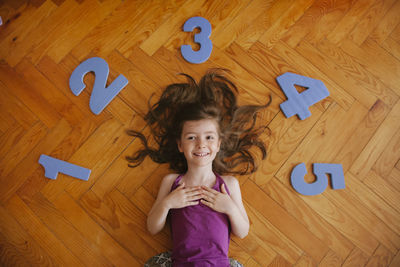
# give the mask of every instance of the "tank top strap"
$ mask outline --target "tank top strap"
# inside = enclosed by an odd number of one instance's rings
[[[183,174],[180,174],[175,180],[171,187],[171,191],[170,189],[171,192],[179,186],[179,183],[183,176]]]
[[[227,190],[228,195],[230,195],[230,192],[228,187],[223,179],[219,174],[215,173],[216,177],[216,182],[213,188],[214,189],[220,192],[221,192],[221,185],[224,184],[225,186],[226,192]]]

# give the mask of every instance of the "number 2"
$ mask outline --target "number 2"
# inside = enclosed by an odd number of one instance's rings
[[[124,87],[128,84],[128,80],[122,75],[120,75],[106,88],[106,83],[108,78],[109,72],[109,68],[108,64],[104,59],[97,57],[93,57],[81,63],[73,72],[70,77],[69,83],[71,91],[77,96],[84,90],[86,86],[83,81],[85,75],[89,72],[95,72],[95,80],[91,96],[89,105],[92,112],[97,115],[101,112]]]
[[[194,41],[200,44],[200,50],[196,51],[193,50],[190,45],[181,45],[181,53],[185,60],[189,61],[188,62],[197,64],[205,62],[210,56],[212,51],[213,45],[209,38],[211,34],[211,25],[207,19],[200,17],[192,17],[185,22],[183,29],[186,32],[192,32],[195,28],[200,27],[200,33],[194,35]]]

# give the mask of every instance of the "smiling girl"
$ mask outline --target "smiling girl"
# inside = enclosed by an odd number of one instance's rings
[[[171,232],[173,244],[171,261],[165,253],[157,258],[153,258],[146,266],[170,266],[172,260],[172,266],[241,266],[238,262],[228,258],[230,232],[243,239],[249,232],[249,220],[243,204],[239,183],[231,174],[245,175],[255,172],[257,168],[251,148],[255,147],[260,150],[263,160],[266,156],[266,149],[259,137],[266,127],[255,128],[256,115],[259,110],[267,106],[250,105],[238,107],[236,101],[237,87],[224,76],[220,74],[221,70],[211,70],[197,83],[190,76],[183,74],[188,78],[188,83],[173,84],[167,87],[158,101],[150,109],[145,118],[157,146],[153,148],[148,146],[148,138],[134,130],[127,132],[142,141],[144,148],[131,157],[127,157],[131,167],[141,164],[146,156],[158,163],[168,163],[174,172],[165,176],[162,180],[156,200],[148,215],[147,226],[150,233],[156,234],[163,229],[168,217],[171,222]],[[154,263],[162,257],[167,258],[164,265]]]

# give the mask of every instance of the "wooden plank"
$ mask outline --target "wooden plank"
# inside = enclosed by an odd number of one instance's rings
[[[360,201],[358,197],[354,196],[353,192],[348,190],[333,190],[327,189],[324,193],[325,196],[342,211],[346,212],[355,220],[360,223],[363,227],[367,229],[373,237],[377,239],[380,243],[385,245],[390,251],[395,252],[399,249],[400,245],[400,236],[393,230],[376,216],[373,210],[367,209],[364,203]],[[346,176],[346,181],[350,179],[354,179],[354,176]]]
[[[315,261],[319,262],[324,256],[328,250],[327,246],[312,233],[300,224],[271,198],[266,194],[257,186],[252,181],[248,180],[242,187],[243,198],[267,220],[292,241],[301,249],[311,256],[312,256]]]
[[[400,60],[400,43],[394,40],[394,38],[390,37],[388,37],[381,45],[384,49],[398,60]]]
[[[380,99],[374,105],[368,112],[367,114],[357,126],[355,131],[347,141],[337,155],[335,160],[341,163],[345,174],[349,170],[358,156],[363,150],[367,144],[386,117],[390,110]]]
[[[387,145],[384,151],[376,162],[373,168],[372,169],[381,177],[387,177],[391,172],[400,158],[400,130],[398,130]]]
[[[35,147],[24,159],[22,164],[19,165],[18,168],[14,168],[12,172],[6,177],[0,177],[0,182],[2,185],[0,188],[0,202],[4,202],[11,197],[32,173],[38,168],[42,168],[38,163],[39,156],[42,154],[50,154],[53,149],[68,135],[71,130],[70,125],[66,121],[62,119],[39,143]]]
[[[367,70],[373,75],[377,77],[392,90],[398,95],[400,95],[400,88],[399,84],[397,84],[395,79],[400,75],[400,71],[397,67],[397,59],[380,47],[377,43],[370,39],[367,39],[360,48],[350,41],[345,39],[341,44],[341,48],[350,56],[359,63]]]
[[[264,44],[267,48],[271,49],[281,38],[289,29],[292,25],[296,23],[298,19],[303,16],[307,9],[313,4],[314,0],[303,0],[301,1],[296,1],[295,4],[290,5],[274,22],[260,37],[258,41]],[[281,3],[281,1],[278,2]]]
[[[336,25],[340,22],[351,8],[354,3],[346,0],[340,0],[335,2],[327,1],[323,1],[321,5],[322,5],[321,9],[323,14],[321,19],[317,20],[310,25],[310,29],[308,33],[304,38],[305,41],[306,39],[309,43],[313,44],[322,40],[331,32],[335,29]]]
[[[391,262],[389,266],[390,267],[395,267],[400,265],[400,252],[398,252],[394,257]]]
[[[71,54],[80,61],[83,61],[92,51],[98,56],[104,58],[108,56],[117,46],[122,41],[126,41],[127,38],[130,32],[137,27],[138,21],[143,13],[145,2],[141,1],[130,1],[128,2],[124,2],[119,5],[103,20],[90,31],[81,41],[81,42],[72,49]]]
[[[24,48],[22,51],[18,49],[19,47],[29,45],[29,43],[26,43],[26,38],[39,24],[54,12],[56,6],[52,1],[47,1],[37,9],[32,10],[32,13],[25,12],[14,22],[15,28],[6,36],[0,37],[0,47],[3,47],[0,51],[0,58],[6,59],[11,66],[15,66],[18,60],[11,58],[14,53],[25,55],[27,51]],[[19,56],[19,60],[23,57]],[[16,51],[14,49],[17,47]]]
[[[349,35],[349,37],[353,42],[359,46],[366,40],[371,33],[376,27],[385,17],[387,12],[395,2],[394,0],[386,0],[382,1],[375,1],[372,6],[368,9],[363,17]]]
[[[124,247],[129,250],[131,254],[140,264],[144,264],[147,259],[156,254],[167,250],[165,246],[168,246],[168,237],[165,235],[159,235],[155,238],[148,235],[145,224],[145,215],[139,210],[127,199],[118,191],[114,191],[107,195],[102,202],[93,192],[89,191],[81,198],[81,204],[88,214],[114,238],[118,242]]]
[[[317,108],[310,108],[313,115],[310,119],[302,121],[295,117],[288,119],[286,119],[282,113],[279,113],[270,124],[269,127],[271,130],[271,136],[266,138],[270,143],[268,147],[267,157],[265,161],[261,163],[258,172],[253,175],[252,178],[259,186],[263,186],[269,182],[278,172],[286,162],[289,156],[293,153],[321,116],[322,113]]]
[[[124,266],[138,263],[128,252],[128,251],[119,244],[85,212],[68,194],[64,192],[54,201],[54,205],[64,216],[80,233],[84,237],[92,243],[97,245],[102,254],[111,263],[116,266]]]
[[[14,196],[7,202],[7,209],[10,214],[14,217],[23,228],[26,231],[30,234],[35,241],[39,243],[42,248],[48,251],[51,256],[54,260],[54,262],[60,265],[77,266],[84,266],[82,262],[67,248],[63,244],[43,223],[23,201],[18,196]]]
[[[279,20],[279,19],[290,7],[293,3],[289,1],[280,1],[274,0],[276,1],[270,1],[270,6],[263,12],[247,27],[240,34],[230,46],[234,43],[238,44],[242,49],[247,50],[260,39],[261,36],[271,27],[272,27],[275,22]]]
[[[97,246],[86,239],[74,228],[72,224],[65,219],[61,212],[56,209],[53,204],[48,201],[39,193],[30,199],[23,199],[28,206],[50,231],[60,239],[64,244],[85,266],[94,264],[100,266],[113,266],[103,255],[102,252]]]
[[[331,225],[322,218],[296,195],[290,190],[283,185],[276,179],[272,179],[270,183],[264,186],[263,189],[266,193],[284,208],[290,215],[294,217],[317,237],[322,241],[329,246],[331,253],[343,260],[347,257],[352,250],[354,246],[348,239],[344,237]]]
[[[121,40],[116,49],[126,57],[131,57],[135,47],[140,45],[161,26],[165,22],[179,10],[180,6],[182,6],[185,0],[173,1],[161,1],[157,0],[155,1],[145,1],[139,10],[139,11],[135,20],[135,28],[129,30],[125,39]],[[135,17],[134,15],[131,16]]]
[[[10,244],[17,250],[19,255],[31,265],[55,265],[54,261],[42,247],[23,229],[7,211],[3,206],[0,206],[0,233],[7,241]]]
[[[150,35],[140,46],[143,51],[151,57],[161,46],[165,44],[174,33],[180,31],[182,26],[187,19],[195,15],[197,11],[204,3],[204,1],[191,1],[189,0],[182,4],[175,14],[171,16]]]
[[[382,44],[391,33],[396,27],[399,23],[398,19],[398,15],[400,12],[400,5],[396,0],[395,2],[386,13],[372,33],[370,34],[370,38],[379,44]]]
[[[361,103],[368,109],[377,101],[377,97],[381,95],[382,91],[375,94],[373,94],[365,91],[366,88],[373,87],[366,83],[360,83],[360,79],[356,79],[351,72],[347,71],[342,65],[338,65],[333,61],[328,58],[325,53],[319,51],[314,47],[305,41],[299,44],[296,49],[303,57],[310,61],[313,65],[318,66],[320,70],[331,77],[341,88],[345,88],[346,92],[348,93],[356,99]]]
[[[325,19],[330,16],[330,12],[337,12],[337,10],[341,10],[341,4],[349,5],[349,3],[337,1],[336,2],[328,1],[314,1],[314,3],[307,9],[302,17],[290,28],[288,30],[282,38],[282,40],[290,46],[290,47],[295,48],[307,34],[311,32],[315,26],[320,24],[319,21]]]
[[[349,256],[345,261],[342,266],[347,267],[357,267],[357,266],[361,267],[365,266],[369,258],[358,248],[356,246]]]
[[[277,255],[280,255],[288,261],[292,263],[296,262],[302,252],[302,250],[296,246],[293,242],[280,232],[278,228],[273,225],[269,222],[264,220],[262,215],[250,205],[245,202],[245,206],[251,223],[249,237],[242,240],[237,240],[237,241],[241,247],[252,255],[256,261],[266,265],[272,262]]]
[[[397,94],[389,87],[384,84],[381,80],[370,74],[367,69],[350,55],[349,55],[342,49],[338,47],[327,41],[323,40],[323,41],[317,43],[315,46],[324,56],[329,58],[332,60],[352,78],[350,79],[355,79],[354,84],[350,84],[346,85],[347,90],[354,90],[353,87],[360,87],[368,90],[368,93],[372,94],[376,97],[381,100],[390,107],[393,107],[399,98],[398,94]],[[359,92],[356,97],[360,101],[365,102],[362,100],[366,97],[361,97]],[[345,79],[348,79],[346,74]]]
[[[45,99],[38,93],[28,89],[32,86],[22,78],[17,72],[4,62],[0,62],[0,81],[4,84],[6,88],[13,88],[9,92],[17,98],[21,102],[33,112],[49,129],[55,126],[61,117],[57,112],[54,112]]]
[[[388,177],[383,177],[396,191],[400,191],[400,169],[396,168],[393,168],[391,172]]]
[[[25,129],[29,129],[33,125],[39,120],[37,116],[26,106],[16,97],[9,91],[13,90],[6,87],[0,80],[0,103],[1,113],[4,115],[2,119],[13,119]]]
[[[359,155],[355,161],[350,169],[350,171],[360,179],[363,180],[366,175],[373,166],[378,158],[384,150],[390,140],[398,130],[400,126],[400,100],[397,103],[386,117],[385,119],[376,131],[366,146]]]
[[[366,115],[366,110],[356,101],[348,113],[343,110],[337,105],[333,105],[324,113],[305,138],[301,142],[294,152],[288,157],[286,162],[276,174],[277,178],[281,181],[286,181],[293,167],[302,162],[307,164],[316,163],[332,163],[342,147],[343,148],[347,141],[352,135],[356,129],[357,121]],[[339,125],[347,125],[349,126],[344,128]]]
[[[344,90],[341,86],[336,83],[330,78],[319,70],[316,66],[310,63],[307,59],[303,57],[283,42],[279,42],[273,47],[273,52],[274,52],[294,68],[296,69],[298,74],[306,76],[323,81],[323,82],[328,89],[330,93],[330,97],[334,99],[341,107],[348,110],[354,101],[354,98]]]
[[[342,259],[332,251],[330,250],[325,256],[319,264],[319,266],[340,266],[342,262]]]
[[[387,203],[399,213],[400,212],[400,208],[398,204],[400,203],[400,196],[399,192],[392,187],[392,186],[376,173],[372,171],[366,175],[365,179],[363,179],[363,183],[371,189],[376,194],[382,198]]]
[[[355,196],[373,213],[378,217],[391,229],[399,235],[400,235],[399,223],[400,221],[399,213],[393,208],[384,201],[381,197],[376,194],[369,188],[350,173],[348,172],[346,175],[346,186],[353,194]]]
[[[318,265],[313,261],[313,259],[307,255],[303,255],[299,260],[294,266],[297,267],[313,267]]]
[[[381,245],[380,245],[368,262],[366,266],[366,267],[379,266],[388,266],[391,261],[393,257],[393,255],[388,249]]]
[[[47,131],[46,127],[42,123],[38,122],[30,128],[22,138],[18,140],[18,142],[14,144],[12,149],[5,155],[0,160],[0,176],[7,177],[17,165],[21,164],[21,162],[25,157],[41,140],[46,135]]]
[[[101,4],[93,0],[87,0],[74,10],[77,10],[68,14],[70,16],[64,17],[65,21],[69,21],[68,25],[61,25],[54,30],[37,46],[34,49],[27,57],[36,65],[44,55],[47,55],[58,63],[77,45],[79,45],[81,40],[99,23],[110,13],[110,11],[118,5],[118,1],[105,1]],[[86,12],[89,8],[91,12]]]
[[[345,38],[351,31],[354,27],[357,22],[362,18],[367,11],[373,4],[375,0],[368,0],[366,1],[358,2],[353,2],[351,7],[342,18],[335,27],[327,36],[328,40],[335,44],[337,44]]]
[[[240,6],[243,8],[239,14],[235,16],[233,20],[227,25],[223,28],[221,27],[213,32],[213,37],[212,41],[215,46],[221,49],[225,49],[239,36],[246,30],[248,26],[255,22],[257,17],[258,17],[269,9],[272,2],[272,0],[267,1],[255,0],[257,1],[252,1],[248,4],[246,3],[242,3],[247,6]]]

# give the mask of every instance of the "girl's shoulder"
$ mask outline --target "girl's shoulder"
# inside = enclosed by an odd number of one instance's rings
[[[180,175],[181,174],[172,173],[170,174],[168,174],[163,177],[162,180],[161,184],[168,187],[171,187],[172,185],[175,181]]]
[[[229,189],[232,189],[240,187],[239,182],[234,176],[220,176],[223,180]]]

